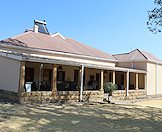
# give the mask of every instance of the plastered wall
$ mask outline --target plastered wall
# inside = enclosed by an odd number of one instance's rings
[[[20,67],[20,62],[16,60],[7,58],[5,57],[1,57],[0,55],[0,89],[16,92],[18,92],[19,83]]]
[[[147,72],[148,70],[147,77],[147,95],[155,95],[156,93],[156,65],[152,63],[147,63]]]
[[[157,78],[157,94],[162,94],[162,65],[158,65],[157,69],[158,67]]]

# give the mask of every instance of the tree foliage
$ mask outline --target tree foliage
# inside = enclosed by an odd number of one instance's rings
[[[161,32],[162,28],[161,30],[162,26],[162,0],[154,0],[155,5],[156,5],[154,9],[150,11],[148,11],[148,17],[147,26],[150,31],[156,34],[157,33]]]
[[[117,85],[112,83],[113,82],[105,82],[103,86],[105,94],[106,93],[111,93],[115,90],[117,90],[118,86]]]

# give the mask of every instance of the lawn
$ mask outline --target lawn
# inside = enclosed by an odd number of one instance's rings
[[[80,132],[78,131],[87,132],[102,132],[110,131],[108,132],[118,131],[132,131],[136,132],[141,131],[162,131],[162,109],[158,108],[148,107],[136,105],[125,105],[107,104],[103,104],[71,105],[46,104],[38,105],[31,105],[27,104],[25,105],[5,103],[0,103],[0,132],[13,131],[19,132],[26,131],[53,131]]]

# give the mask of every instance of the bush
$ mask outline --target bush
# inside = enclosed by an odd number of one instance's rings
[[[117,85],[112,83],[113,82],[108,82],[104,83],[104,87],[103,85],[104,91],[105,93],[109,93],[111,95],[113,91],[117,90],[118,88],[118,86]]]

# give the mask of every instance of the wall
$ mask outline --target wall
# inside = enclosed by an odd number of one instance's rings
[[[116,90],[118,91],[114,91],[112,97],[113,95],[113,99],[116,100],[122,100],[129,99],[127,100],[132,99],[137,99],[146,98],[146,90],[129,90],[128,95],[130,96],[126,96],[126,91],[124,90]]]
[[[134,73],[130,73],[130,85],[134,86],[132,87],[135,88],[136,88],[136,74]]]
[[[142,70],[146,70],[147,67],[145,66],[148,65],[144,62],[118,62],[116,66],[121,67],[128,68],[132,68]]]
[[[156,93],[156,65],[152,63],[147,63],[147,72],[148,70],[147,77],[147,94],[150,95],[155,95]]]
[[[79,101],[79,97],[80,95],[78,91],[59,91],[58,90],[57,95],[52,95],[52,92],[50,91],[38,91],[36,92],[25,92],[21,93],[20,98],[20,102],[23,103],[51,103],[59,101],[66,101],[64,102],[71,101]],[[104,93],[105,92],[97,90],[99,91],[83,91],[83,101],[92,102],[100,102],[102,101],[104,96]]]
[[[0,55],[0,89],[6,90],[14,92],[18,92],[19,83],[20,67],[20,62],[16,60],[7,58],[5,57],[1,57]]]
[[[121,67],[128,68],[132,68],[132,64],[129,62],[118,62],[116,65],[116,66]]]
[[[93,75],[94,76],[94,80],[96,80],[96,73],[99,73],[100,79],[101,77],[101,71],[97,69],[95,69],[85,68],[85,85],[87,85],[90,80],[90,75]]]
[[[157,78],[157,94],[162,94],[162,65],[158,65],[157,69],[158,67]]]
[[[104,70],[107,72],[105,73],[104,74],[104,83],[107,82],[113,82],[113,71]],[[110,75],[111,73],[111,77]]]
[[[79,67],[70,66],[62,65],[61,64],[62,68],[62,72],[63,71],[67,72],[65,74],[65,80],[68,81],[74,81],[74,70],[79,70]],[[26,67],[34,68],[34,81],[39,81],[40,67],[40,63],[36,63],[26,62]],[[52,70],[53,69],[53,65],[51,64],[43,64],[43,69],[51,69]],[[58,64],[57,68],[59,66]]]
[[[133,66],[135,69],[146,70],[147,69],[147,65],[146,62],[135,62],[134,61]]]
[[[39,81],[40,67],[40,63],[33,63],[27,62],[26,61],[25,66],[29,68],[34,68],[34,81]]]
[[[138,85],[139,89],[144,89],[145,87],[145,74],[138,74]]]
[[[65,71],[65,80],[68,81],[72,81],[73,83],[74,79],[74,70],[79,70],[79,67],[67,66],[63,66],[63,71]]]
[[[115,83],[119,86],[123,85],[121,88],[124,89],[126,88],[126,73],[124,72],[116,72],[115,79]],[[122,74],[124,76],[124,80],[123,81],[124,81],[122,85],[122,78],[121,79]],[[123,87],[124,88],[122,88],[122,87]],[[120,88],[119,88],[119,89],[120,89]]]

